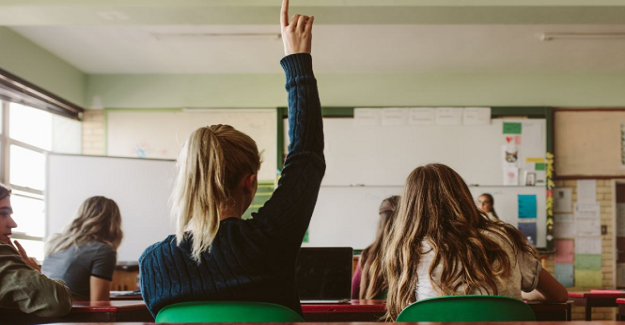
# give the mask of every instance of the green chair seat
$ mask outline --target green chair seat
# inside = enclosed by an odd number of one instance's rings
[[[250,323],[263,322],[304,322],[304,319],[298,314],[292,310],[284,306],[270,303],[258,302],[216,301],[196,301],[190,302],[179,303],[167,306],[160,311],[155,320],[156,323],[201,323],[212,322],[217,323],[246,322]]]
[[[532,309],[527,304],[520,300],[508,297],[498,296],[474,295],[469,295],[465,296],[451,296],[431,298],[418,301],[410,305],[403,310],[397,318],[396,322],[478,322],[476,321],[487,322],[524,321],[535,321],[535,315]]]

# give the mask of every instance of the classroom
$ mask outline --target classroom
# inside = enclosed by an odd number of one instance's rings
[[[623,0],[124,0],[24,0],[0,2],[0,324],[86,323],[287,322],[601,321],[608,325],[625,319],[625,6]],[[235,318],[254,313],[285,316],[281,318]],[[212,312],[223,316],[192,318]]]

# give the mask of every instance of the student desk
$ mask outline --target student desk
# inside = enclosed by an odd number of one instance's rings
[[[27,315],[15,310],[0,309],[0,324],[5,324],[5,320],[9,320],[6,324],[33,324],[63,322],[148,322],[154,321],[142,300],[129,301],[121,300],[122,301],[99,302],[75,302],[72,311],[66,316],[55,318],[43,318],[32,315]],[[308,304],[302,305],[304,317],[309,322],[353,322],[357,321],[374,322],[386,313],[384,300],[353,300],[346,304]],[[549,304],[529,302],[529,306],[534,310],[538,321],[567,321],[570,306],[566,304]]]
[[[73,303],[73,307],[69,314],[61,317],[53,317],[51,318],[25,314],[18,310],[10,309],[0,309],[0,325],[13,324],[17,325],[26,324],[37,324],[61,322],[143,322],[147,321],[152,322],[154,321],[147,309],[144,301],[118,301],[104,302],[76,301]]]
[[[625,320],[625,298],[618,298],[617,300],[616,298],[616,303],[618,306],[618,312],[617,319],[618,321],[622,321]]]
[[[591,292],[583,292],[581,293],[569,292],[569,297],[573,304],[577,306],[585,306],[585,320],[590,321],[592,317],[592,307],[617,307],[616,299],[621,298],[625,298],[625,292],[618,290],[591,290]]]

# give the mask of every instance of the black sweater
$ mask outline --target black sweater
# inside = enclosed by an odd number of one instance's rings
[[[268,202],[250,219],[227,218],[221,221],[219,230],[209,250],[202,252],[200,264],[191,259],[192,239],[188,239],[177,245],[173,235],[147,249],[139,259],[142,295],[151,313],[155,315],[165,306],[180,302],[204,300],[269,302],[284,305],[302,314],[295,282],[295,261],[315,206],[321,181],[325,171],[323,131],[320,105],[316,81],[312,68],[312,57],[308,54],[295,54],[282,58],[281,64],[285,71],[289,111],[289,135],[291,142],[278,187]]]

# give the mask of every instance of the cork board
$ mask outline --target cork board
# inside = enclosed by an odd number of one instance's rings
[[[625,122],[625,109],[623,110],[555,110],[554,129],[555,173],[557,177],[585,176],[606,177],[625,176],[625,170],[622,166],[622,156],[621,124]]]

